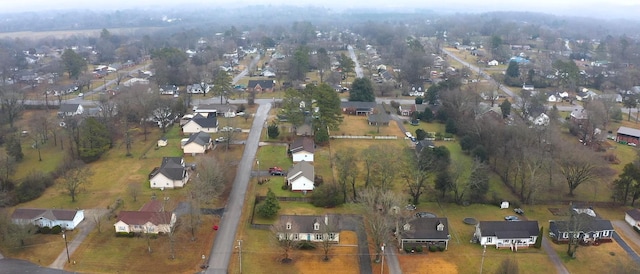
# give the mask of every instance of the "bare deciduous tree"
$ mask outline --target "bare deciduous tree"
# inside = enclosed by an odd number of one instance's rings
[[[290,254],[291,250],[295,248],[297,241],[295,238],[296,235],[294,235],[298,229],[295,223],[291,221],[285,220],[281,220],[272,226],[273,239],[275,243],[281,251],[283,257],[281,262],[286,263],[291,262]]]
[[[372,240],[373,248],[376,252],[375,262],[379,262],[381,258],[380,247],[391,239],[392,231],[399,216],[397,213],[402,203],[402,198],[391,191],[386,191],[379,188],[369,187],[360,192],[359,197],[363,210],[365,230],[368,231]]]
[[[129,183],[128,186],[128,190],[129,194],[133,200],[133,202],[136,202],[139,195],[141,191],[142,186],[138,183]]]
[[[63,181],[61,185],[64,191],[69,194],[73,202],[75,202],[77,196],[80,192],[84,190],[87,185],[90,184],[89,178],[92,174],[92,171],[80,161],[75,161],[70,169],[67,170],[63,176]]]

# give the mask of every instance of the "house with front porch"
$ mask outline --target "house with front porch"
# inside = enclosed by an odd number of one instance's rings
[[[556,243],[568,243],[571,237],[578,238],[580,242],[587,244],[598,242],[611,242],[614,233],[614,229],[610,221],[602,219],[596,216],[576,211],[576,213],[572,212],[572,216],[567,220],[549,220],[549,237]]]
[[[516,251],[520,248],[527,248],[534,245],[540,232],[538,222],[536,221],[481,221],[476,225],[476,229],[474,234],[474,238],[481,246],[494,246],[497,248],[509,248],[513,251]]]
[[[449,229],[447,218],[415,218],[405,223],[400,230],[397,236],[401,249],[405,249],[405,247],[414,248],[412,247],[422,246],[437,245],[444,246],[447,250],[450,237],[448,227]]]
[[[327,214],[323,216],[311,215],[281,215],[279,219],[279,223],[282,227],[278,232],[278,237],[281,241],[287,238],[294,241],[302,241],[319,242],[328,241],[334,243],[339,243],[340,225],[340,215]]]
[[[46,227],[51,228],[55,226],[59,226],[63,229],[70,230],[74,230],[84,219],[84,211],[82,210],[45,209],[33,208],[16,208],[11,216],[12,223],[24,225],[31,224],[40,227]]]
[[[344,114],[355,115],[366,115],[374,113],[374,110],[376,106],[376,102],[370,102],[348,101],[344,101],[342,102],[341,103],[341,107],[342,111]]]

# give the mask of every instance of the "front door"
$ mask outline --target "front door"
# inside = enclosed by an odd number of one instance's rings
[[[311,234],[307,234],[307,241],[310,241],[311,239]]]

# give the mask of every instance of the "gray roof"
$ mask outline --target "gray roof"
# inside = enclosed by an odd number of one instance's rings
[[[635,208],[627,211],[626,210],[626,214],[628,214],[632,218],[637,221],[640,221],[640,210]]]
[[[528,238],[532,236],[537,236],[539,233],[539,227],[537,221],[512,221],[514,222],[506,221],[480,221],[478,225],[480,229],[482,236],[495,236],[500,239],[507,238]]]
[[[420,154],[423,149],[426,148],[434,148],[435,146],[433,142],[429,140],[421,140],[416,144],[415,149],[416,153],[419,154]]]
[[[69,221],[73,220],[76,215],[78,211],[76,210],[49,209],[25,208],[16,208],[12,215],[10,219],[19,220],[31,220],[39,218],[45,218],[51,220],[56,220]]]
[[[592,217],[586,214],[577,214],[576,218],[577,222],[575,225],[571,225],[569,221],[560,221],[550,220],[549,231],[559,235],[559,233],[572,231],[573,229],[577,229],[582,232],[588,233],[589,232],[595,232],[609,230],[614,230],[614,229],[610,221],[602,219],[596,217]]]
[[[291,176],[287,178],[289,181],[293,181],[303,176],[308,179],[312,181],[313,181],[315,177],[314,172],[314,166],[309,163],[305,161],[301,161],[293,166],[288,172]]]
[[[628,135],[629,136],[636,137],[640,138],[640,130],[638,129],[630,128],[621,126],[617,131],[618,134]]]
[[[368,117],[367,118],[370,123],[381,123],[386,124],[390,122],[390,116],[385,112],[383,111],[381,112],[368,115]]]
[[[448,222],[447,218],[417,218],[410,221],[402,227],[400,229],[400,234],[403,239],[414,239],[437,240],[437,239],[444,240],[449,240]],[[442,231],[438,231],[437,226],[442,223],[444,226]]]
[[[191,134],[185,145],[190,143],[194,142],[199,145],[204,146],[211,142],[211,136],[209,133],[203,132],[202,131],[197,133]]]
[[[270,89],[274,88],[275,84],[275,80],[249,80],[247,88],[253,89],[257,87],[258,86],[263,89]]]
[[[339,215],[332,214],[328,214],[323,216],[317,215],[281,215],[279,221],[281,225],[286,225],[287,223],[291,223],[291,229],[287,232],[296,233],[321,233],[329,231],[339,232],[340,219]],[[314,224],[317,223],[320,225],[319,230],[314,230]],[[324,222],[327,221],[327,224]]]
[[[182,180],[184,177],[186,172],[183,163],[183,157],[163,157],[162,163],[160,167],[156,169],[150,174],[150,178],[154,177],[158,174],[162,174],[166,177],[172,180]]]
[[[218,126],[218,124],[217,117],[214,115],[210,115],[206,117],[205,117],[201,115],[195,115],[191,120],[199,125],[203,128],[214,128]]]
[[[302,151],[306,151],[310,153],[314,153],[315,151],[315,143],[313,139],[308,137],[297,137],[290,146],[290,149],[291,153],[294,153]]]
[[[81,104],[61,104],[59,110],[59,112],[66,113],[72,113],[77,111],[80,105]]]

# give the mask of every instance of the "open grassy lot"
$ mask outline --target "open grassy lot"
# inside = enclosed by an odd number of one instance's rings
[[[219,218],[206,215],[202,217],[202,225],[197,231],[195,241],[191,241],[191,233],[185,228],[178,227],[175,237],[175,259],[170,259],[170,241],[168,236],[162,234],[155,239],[150,239],[152,253],[148,253],[147,246],[147,239],[143,237],[128,238],[115,236],[111,228],[106,225],[102,232],[94,230],[87,238],[72,257],[76,265],[67,265],[66,270],[87,273],[147,273],[151,272],[162,273],[192,273],[197,272],[202,261],[201,254],[209,254],[210,243],[212,242],[216,232],[211,228],[212,224],[217,223]]]
[[[14,248],[2,246],[1,253],[6,257],[24,259],[38,264],[47,266],[52,263],[65,248],[64,240],[60,234],[55,235],[55,234],[36,234],[31,238],[27,239],[24,246]],[[66,232],[67,240],[72,241],[79,231],[70,231]]]
[[[378,134],[378,127],[369,125],[366,116],[344,115],[344,119],[342,124],[338,130],[332,131],[329,133],[332,135],[352,135],[356,136],[363,135],[400,136],[404,137],[404,135],[399,129],[395,121],[391,120],[388,126],[380,126],[379,128],[380,132]]]
[[[605,243],[596,246],[581,246],[577,249],[576,258],[572,259],[566,254],[567,246],[566,244],[551,244],[558,254],[570,273],[615,273],[615,270],[625,266],[630,266],[635,264],[623,249],[615,242]]]

